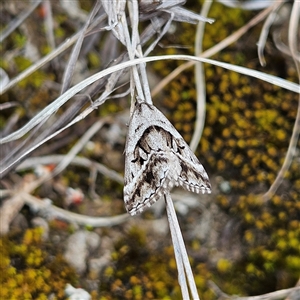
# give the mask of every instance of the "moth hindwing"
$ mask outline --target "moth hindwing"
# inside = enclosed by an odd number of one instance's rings
[[[135,108],[130,120],[125,149],[125,174],[124,197],[125,205],[128,212],[132,215],[142,212],[145,208],[150,206],[174,186],[181,186],[185,189],[193,192],[211,193],[211,187],[208,176],[202,165],[178,132],[163,114],[156,108],[152,105],[142,102],[136,104]]]

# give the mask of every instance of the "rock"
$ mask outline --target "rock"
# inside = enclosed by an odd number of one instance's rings
[[[100,239],[99,235],[94,232],[89,232],[81,230],[73,234],[68,238],[67,243],[66,249],[64,255],[65,258],[69,264],[75,268],[78,274],[82,275],[86,270],[87,266],[86,262],[90,252],[95,250],[100,244]]]
[[[93,232],[87,232],[86,237],[86,241],[88,248],[89,252],[91,252],[98,248],[100,244],[100,237],[97,233]]]
[[[91,299],[91,295],[86,291],[84,289],[78,288],[74,288],[72,285],[68,284],[67,284],[65,289],[65,293],[68,297],[69,300],[89,300]]]
[[[94,258],[90,259],[88,263],[89,267],[89,278],[94,279],[98,278],[99,275],[104,268],[109,265],[110,261],[110,256],[106,255],[104,255],[99,258]]]

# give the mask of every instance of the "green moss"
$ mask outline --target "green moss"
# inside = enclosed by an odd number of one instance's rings
[[[0,263],[0,299],[48,299],[50,294],[54,294],[57,299],[65,299],[64,290],[67,283],[75,284],[77,280],[75,270],[71,269],[61,256],[49,257],[49,254],[42,241],[42,228],[28,229],[21,237],[14,235],[7,236],[0,239],[0,254],[1,258]]]
[[[29,85],[35,88],[36,88],[40,87],[45,80],[46,78],[46,76],[44,72],[40,70],[38,70],[25,79],[19,82],[19,87],[24,88],[28,86]],[[19,56],[17,57],[15,57],[14,60],[15,64],[19,71],[19,72],[23,71],[28,68],[31,64],[31,61],[23,57]]]
[[[196,275],[202,287],[202,297],[209,300],[205,283],[211,274],[217,274],[214,279],[226,293],[257,294],[278,289],[279,284],[282,288],[293,286],[297,280],[296,272],[300,273],[300,269],[298,264],[300,235],[299,231],[300,207],[299,200],[300,180],[300,164],[294,161],[285,177],[285,183],[267,205],[262,203],[261,195],[273,183],[285,157],[297,111],[297,95],[267,83],[220,68],[205,64],[206,90],[206,114],[205,125],[198,149],[198,155],[211,176],[220,175],[230,182],[231,194],[217,196],[217,202],[230,218],[237,218],[240,223],[240,238],[244,246],[242,258],[227,269],[225,261],[220,260],[213,271],[210,267],[202,273]],[[165,107],[170,111],[168,117],[189,143],[194,127],[196,102],[193,78],[194,69],[186,70],[170,83],[161,98]],[[204,49],[211,47],[246,23],[246,19],[251,18],[251,13],[226,8],[220,4],[213,3],[209,16],[217,19],[213,25],[206,24],[206,31],[204,39]],[[214,57],[219,60],[259,70],[256,49],[260,28],[254,28],[246,37],[239,40],[239,52],[233,44]],[[262,71],[283,77],[282,71],[286,68],[286,77],[294,82],[296,76],[295,72],[280,55],[272,57],[268,52],[268,61],[279,61],[282,68],[278,69],[273,62]],[[193,25],[184,24],[178,35],[177,44],[189,44],[195,29]],[[162,77],[167,76],[180,62],[160,62],[154,63],[155,70],[161,73]],[[278,284],[278,269],[286,275],[285,280]],[[187,52],[193,54],[193,46]],[[233,291],[238,285],[239,291]],[[248,48],[244,51],[243,44]],[[189,114],[189,109],[194,112]],[[177,49],[176,53],[182,51]]]
[[[14,48],[21,48],[25,46],[27,39],[25,36],[20,34],[21,33],[14,32],[12,35],[12,39],[14,42]]]
[[[99,289],[99,295],[105,299],[118,299],[122,294],[125,299],[165,299],[169,296],[173,299],[180,299],[182,293],[177,288],[177,272],[174,260],[174,254],[172,248],[163,248],[158,255],[149,249],[147,240],[144,232],[136,227],[132,227],[127,236],[123,238],[115,245],[116,251],[112,253],[113,265],[106,268],[103,275]]]

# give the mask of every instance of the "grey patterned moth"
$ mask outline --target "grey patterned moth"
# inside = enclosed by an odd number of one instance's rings
[[[200,193],[211,193],[211,187],[208,176],[202,165],[179,133],[168,120],[156,107],[145,102],[136,102],[135,107],[130,120],[125,149],[125,173],[124,196],[125,206],[128,212],[132,215],[142,212],[144,208],[149,207],[174,186],[180,186],[189,191]]]

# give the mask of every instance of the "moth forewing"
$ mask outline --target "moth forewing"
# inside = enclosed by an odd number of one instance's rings
[[[125,175],[124,198],[126,208],[129,213],[133,215],[137,213],[142,212],[145,207],[150,206],[175,185],[179,185],[188,190],[194,192],[210,193],[210,184],[208,176],[202,165],[178,132],[162,113],[152,105],[142,102],[136,104],[135,108],[130,120],[125,149]]]

